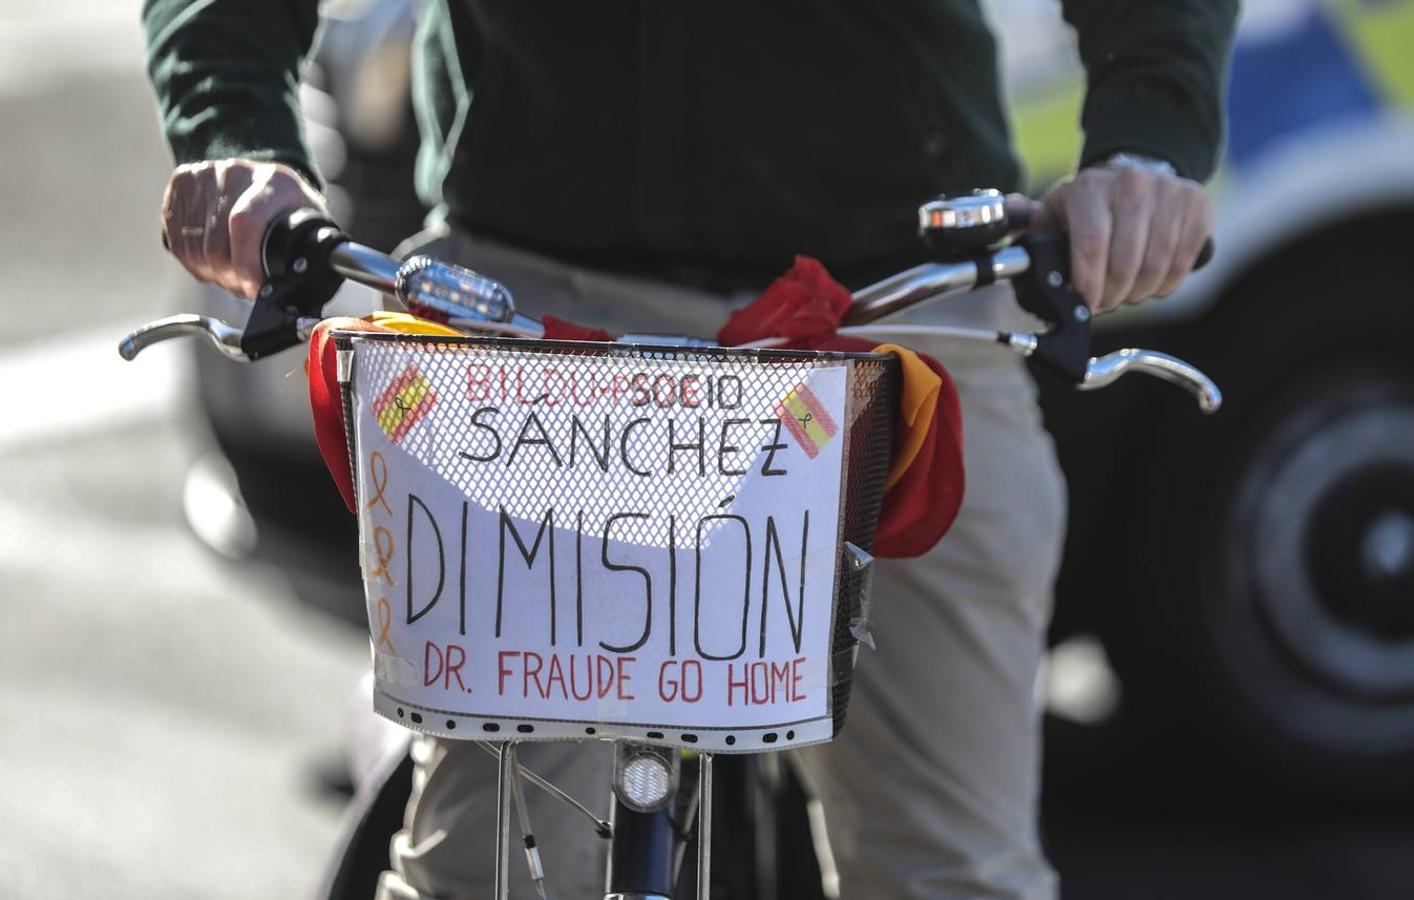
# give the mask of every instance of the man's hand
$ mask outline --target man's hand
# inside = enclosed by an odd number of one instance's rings
[[[1137,167],[1090,167],[1051,188],[1033,211],[1033,229],[1066,231],[1071,243],[1072,283],[1095,313],[1108,312],[1125,303],[1136,304],[1154,296],[1165,297],[1175,291],[1192,269],[1203,244],[1213,231],[1213,213],[1200,184],[1174,175]]]
[[[199,280],[210,282],[253,300],[264,279],[261,255],[263,238],[270,223],[283,214],[302,207],[324,208],[323,199],[296,170],[282,164],[234,159],[185,164],[176,168],[168,181],[162,205],[163,231],[172,254]]]

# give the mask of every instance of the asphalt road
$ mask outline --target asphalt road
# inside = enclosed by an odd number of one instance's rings
[[[338,769],[351,689],[366,665],[366,641],[355,631],[301,604],[281,571],[221,558],[193,538],[183,511],[185,475],[207,446],[194,417],[188,356],[162,347],[136,365],[120,363],[112,347],[131,325],[171,311],[182,276],[159,251],[155,209],[168,167],[140,66],[136,0],[0,0],[0,273],[0,382],[8,395],[0,435],[0,897],[19,900],[307,897],[334,842],[342,801],[325,782]],[[1414,898],[1414,828],[1407,814],[1329,813],[1276,802],[1242,810],[1187,804],[1148,788],[1164,775],[1060,729],[1053,744],[1047,838],[1072,900],[1278,898]]]
[[[119,898],[307,896],[333,841],[342,800],[321,787],[320,776],[337,766],[347,697],[367,660],[362,639],[324,618],[301,614],[279,573],[222,561],[192,539],[182,520],[181,487],[191,445],[174,421],[151,420],[126,428],[70,437],[56,446],[41,439],[0,452],[0,576],[4,591],[5,649],[0,658],[0,896],[19,898]]]
[[[366,639],[323,616],[304,614],[280,572],[223,560],[193,539],[183,516],[183,477],[204,444],[191,422],[189,369],[180,353],[159,352],[135,366],[119,361],[115,340],[133,324],[169,312],[179,275],[158,248],[156,206],[168,167],[141,69],[136,0],[3,2],[0,7],[0,270],[0,380],[16,404],[0,421],[0,874],[0,897],[16,900],[59,898],[240,898],[309,895],[334,840],[343,802],[322,783],[338,766],[349,693],[366,664]]]

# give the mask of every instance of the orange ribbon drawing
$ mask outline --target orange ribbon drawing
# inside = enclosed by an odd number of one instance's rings
[[[386,647],[389,652],[396,656],[397,652],[391,640],[389,633],[392,620],[391,606],[386,598],[380,597],[377,603],[379,626],[380,631],[376,640],[376,647],[381,648]]]
[[[389,530],[385,526],[379,525],[374,528],[374,547],[377,567],[368,572],[368,580],[381,577],[386,586],[395,586],[389,568],[395,549],[394,540]]]
[[[375,504],[380,505],[387,514],[391,516],[393,512],[386,499],[385,492],[387,488],[388,474],[386,460],[379,451],[372,451],[369,467],[372,485],[376,493],[368,502],[366,508],[372,509]]]

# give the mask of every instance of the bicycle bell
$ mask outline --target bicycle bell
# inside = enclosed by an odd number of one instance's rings
[[[971,194],[949,197],[944,195],[923,204],[918,208],[920,234],[929,247],[948,258],[964,257],[993,245],[1007,237],[1010,227],[1006,212],[1004,194],[994,189],[974,190]]]

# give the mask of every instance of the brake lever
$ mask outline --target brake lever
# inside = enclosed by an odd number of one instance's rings
[[[1215,382],[1199,369],[1172,355],[1150,350],[1126,348],[1089,360],[1082,380],[1076,387],[1080,390],[1093,390],[1109,385],[1130,371],[1142,372],[1180,386],[1194,397],[1203,413],[1210,414],[1221,408],[1223,400],[1221,391]]]
[[[241,339],[241,348],[248,359],[254,360],[297,345],[308,337],[310,327],[303,325],[307,319],[317,322],[324,306],[333,296],[344,280],[327,263],[334,249],[349,239],[321,210],[306,208],[280,217],[267,228],[260,255],[267,278],[255,299]]]
[[[145,324],[127,335],[119,343],[119,352],[123,359],[131,361],[144,349],[160,342],[193,334],[206,336],[217,350],[230,359],[245,361],[249,359],[241,345],[243,331],[221,320],[210,316],[191,314],[177,314]]]
[[[278,219],[265,233],[261,259],[268,278],[259,290],[243,328],[237,328],[218,318],[183,313],[149,323],[124,337],[119,343],[119,355],[130,361],[151,344],[187,335],[204,335],[225,357],[240,361],[252,361],[296,345],[308,339],[320,319],[320,312],[344,280],[328,264],[329,255],[348,239],[320,210],[300,209]]]
[[[1065,238],[1051,234],[1028,234],[1017,241],[1028,253],[1030,267],[1026,273],[1013,280],[1017,301],[1022,308],[1050,326],[1048,330],[1036,336],[1035,343],[1027,353],[1068,381],[1078,385],[1085,380],[1089,364],[1091,312],[1084,299],[1071,285],[1067,276],[1069,251]]]
[[[1142,372],[1180,386],[1193,396],[1204,413],[1214,413],[1222,404],[1221,391],[1213,380],[1191,364],[1168,354],[1140,349],[1124,349],[1099,357],[1089,357],[1091,313],[1082,296],[1074,290],[1065,275],[1069,252],[1067,242],[1060,236],[1037,234],[1024,236],[1019,242],[1027,249],[1033,266],[1026,276],[1015,281],[1018,302],[1025,309],[1048,323],[1051,330],[1035,336],[1012,336],[1011,343],[1082,390],[1093,390],[1109,385],[1129,371]],[[1205,256],[1211,256],[1211,243],[1205,246]]]
[[[178,314],[147,323],[125,336],[119,343],[119,352],[123,359],[131,361],[142,351],[157,343],[190,335],[205,336],[216,349],[229,359],[245,362],[253,360],[244,348],[247,332],[215,317],[192,314]],[[307,340],[319,321],[319,317],[300,317],[295,320],[294,335],[300,342]]]

